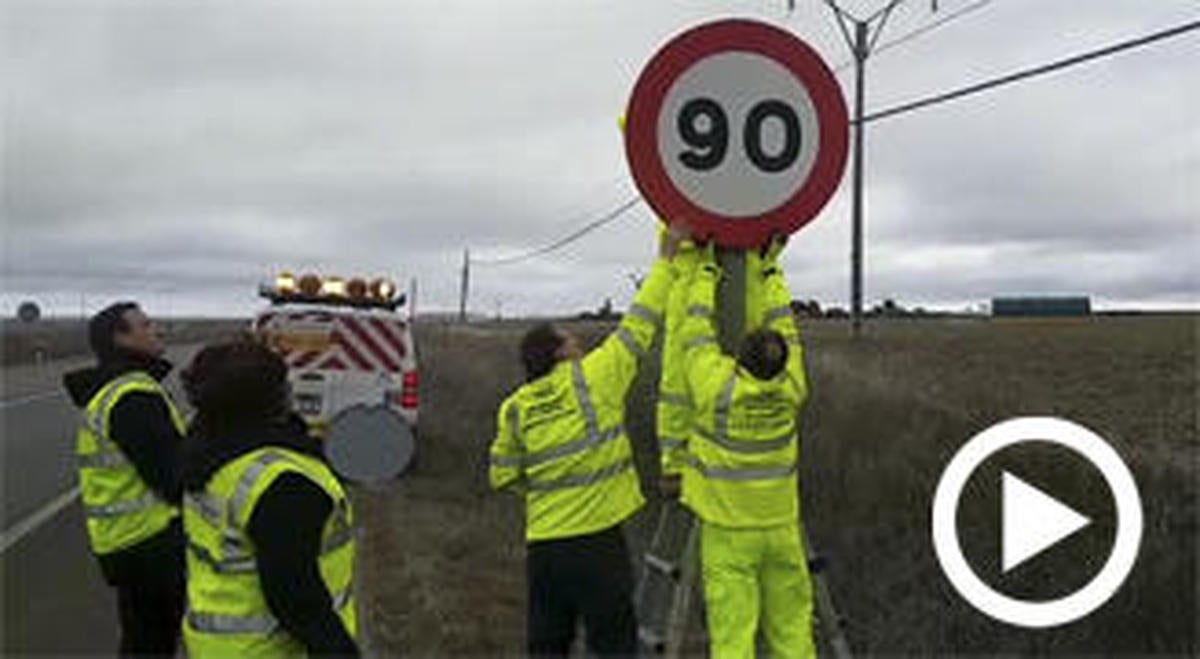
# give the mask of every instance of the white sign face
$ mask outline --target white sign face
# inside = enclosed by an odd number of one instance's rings
[[[788,69],[769,57],[746,51],[726,51],[698,60],[676,79],[667,92],[658,117],[658,150],[664,170],[676,189],[696,205],[710,212],[732,218],[756,218],[789,202],[811,174],[820,147],[818,117],[814,104],[803,84]]]

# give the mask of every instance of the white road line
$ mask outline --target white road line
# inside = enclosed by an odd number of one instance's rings
[[[13,546],[18,543],[25,537],[50,520],[62,510],[73,502],[80,495],[80,489],[78,485],[60,495],[33,514],[10,527],[0,535],[0,554],[4,553]]]
[[[59,396],[63,392],[56,390],[53,390],[44,392],[23,396],[7,400],[0,401],[0,409],[5,409],[41,400]]]

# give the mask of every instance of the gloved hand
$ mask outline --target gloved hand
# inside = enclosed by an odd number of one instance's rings
[[[719,273],[721,269],[717,257],[717,247],[715,241],[709,241],[698,245],[701,266],[706,270],[713,271]]]
[[[659,253],[662,258],[673,259],[684,247],[688,240],[688,233],[681,223],[676,222],[665,226],[660,225],[659,232]]]
[[[777,264],[779,258],[788,240],[788,236],[780,234],[771,237],[767,243],[760,248],[760,253],[762,256],[764,267],[769,267]]]

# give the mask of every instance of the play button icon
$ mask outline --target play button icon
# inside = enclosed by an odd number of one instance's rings
[[[1007,572],[1090,524],[1091,520],[1026,482],[1006,471],[1002,478],[1002,570]]]
[[[975,608],[1000,621],[1021,627],[1044,628],[1065,624],[1088,615],[1114,595],[1132,570],[1140,546],[1143,524],[1140,496],[1132,474],[1113,448],[1097,434],[1074,422],[1054,417],[1021,417],[997,423],[971,438],[953,457],[938,482],[932,508],[932,540],[937,559],[951,585]],[[959,499],[969,478],[985,460],[1008,447],[1029,442],[1047,442],[1064,447],[1088,460],[1100,472],[1113,496],[1116,515],[1116,533],[1112,548],[1098,573],[1083,587],[1063,597],[1049,600],[1020,599],[995,590],[982,580],[965,558],[956,530]],[[1007,573],[1093,523],[1089,518],[1006,470],[1001,474],[1001,569]]]

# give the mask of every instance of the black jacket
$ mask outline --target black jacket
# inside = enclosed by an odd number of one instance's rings
[[[166,402],[161,396],[144,392],[135,392],[123,396],[111,410],[109,431],[110,436],[149,488],[166,501],[178,504],[181,498],[181,489],[176,469],[177,455],[182,439],[174,424]],[[145,582],[149,578],[165,572],[182,571],[182,530],[177,520],[162,532],[130,548],[97,556],[107,582],[114,585]],[[95,366],[67,373],[63,377],[63,383],[75,405],[83,410],[103,386],[119,376],[135,371],[144,371],[160,382],[171,371],[172,365],[165,360],[118,349]]]
[[[333,609],[330,595],[320,575],[318,561],[324,528],[333,510],[333,502],[324,490],[304,476],[289,472],[275,480],[259,499],[249,520],[248,533],[254,545],[260,581],[268,606],[285,630],[304,645],[310,654],[333,655],[358,655],[357,646]],[[224,428],[207,428],[198,420],[190,427],[181,456],[181,474],[184,491],[202,492],[211,478],[222,466],[252,450],[268,446],[278,446],[324,460],[319,442],[308,435],[304,420],[292,415],[276,422],[263,420],[239,422]]]

